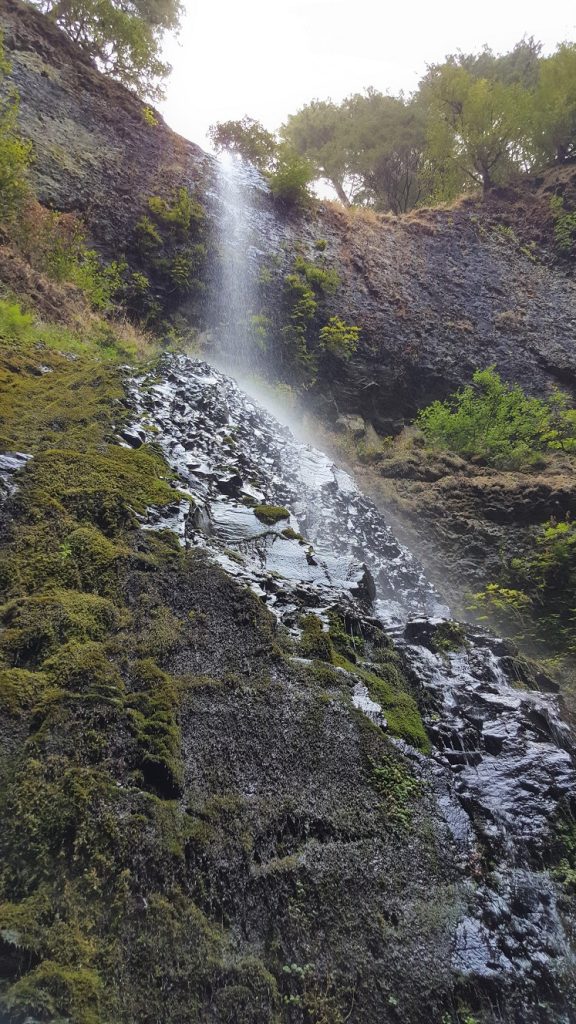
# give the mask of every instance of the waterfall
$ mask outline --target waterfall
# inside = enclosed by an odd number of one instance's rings
[[[239,159],[224,153],[217,163],[217,196],[219,205],[217,223],[217,246],[219,257],[218,292],[216,300],[216,330],[219,353],[229,367],[249,371],[254,368],[254,344],[251,318],[256,311],[256,299],[255,278],[257,273],[250,205],[246,200],[247,191],[256,189],[260,182],[256,171]]]
[[[515,657],[512,645],[481,628],[461,625],[461,643],[446,651],[435,642],[450,615],[415,559],[395,538],[382,513],[358,489],[352,479],[321,452],[300,441],[228,377],[211,366],[182,356],[165,356],[159,384],[155,372],[133,381],[131,395],[138,429],[157,443],[193,502],[184,499],[169,511],[150,512],[146,528],[172,528],[185,546],[204,548],[227,572],[261,598],[284,628],[297,640],[303,615],[316,615],[325,629],[335,608],[362,639],[382,630],[422,695],[423,716],[432,749],[426,756],[402,739],[392,740],[418,766],[470,880],[482,857],[491,866],[468,891],[454,935],[453,967],[460,977],[504,991],[515,985],[527,1008],[538,989],[553,990],[560,1006],[563,996],[556,972],[559,961],[572,970],[574,962],[555,881],[544,868],[559,807],[575,799],[576,785],[569,734],[554,696],[518,687],[510,667]],[[218,319],[229,364],[249,369],[253,355],[249,325],[254,293],[252,218],[258,214],[244,203],[249,183],[244,167],[222,164],[219,189],[222,269]],[[379,728],[387,730],[386,711],[369,693],[363,676],[351,666],[344,670],[353,704]],[[556,1021],[570,1024],[570,1010],[559,1012]],[[274,509],[272,520],[264,519],[257,509]]]

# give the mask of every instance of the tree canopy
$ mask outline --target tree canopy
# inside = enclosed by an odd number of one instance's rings
[[[174,31],[178,29],[183,8],[179,0],[32,0],[51,18],[92,57],[99,68],[146,98],[159,98],[162,94],[161,82],[170,71],[170,66],[161,60],[160,53],[162,39],[166,31]]]
[[[531,38],[521,40],[509,53],[497,54],[485,47],[480,53],[448,55],[442,63],[430,66],[412,96],[389,96],[372,89],[346,98],[339,104],[317,98],[286,119],[279,136],[313,164],[317,180],[328,181],[343,204],[357,203],[399,213],[421,204],[452,199],[461,192],[508,183],[528,171],[571,158],[576,151],[576,45],[563,42],[551,56],[542,56],[540,44]]]
[[[261,123],[252,118],[246,116],[241,119],[215,123],[209,127],[208,134],[217,153],[227,151],[238,155],[249,162],[262,171],[269,170],[277,149],[277,141],[274,134],[266,130]]]

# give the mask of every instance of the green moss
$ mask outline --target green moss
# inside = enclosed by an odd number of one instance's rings
[[[62,645],[57,652],[43,663],[43,670],[46,674],[49,682],[55,687],[74,692],[98,694],[107,697],[117,698],[124,690],[124,685],[116,667],[111,663],[105,645],[94,642],[79,643],[72,641]]]
[[[351,662],[341,655],[335,655],[334,660],[335,664],[344,668],[352,674],[357,676],[366,684],[371,698],[382,707],[391,734],[403,739],[413,746],[426,752],[430,751],[430,744],[416,701],[406,690],[406,684],[399,665],[395,660],[386,665],[379,664],[377,669],[369,670]]]
[[[463,626],[458,622],[447,620],[436,627],[432,636],[431,645],[437,653],[441,653],[456,652],[462,649],[466,643],[466,635]]]
[[[309,669],[309,673],[319,685],[330,689],[335,688],[341,688],[343,684],[343,679],[342,674],[337,672],[335,668],[321,660],[317,660]]]
[[[322,624],[319,618],[313,614],[309,614],[302,618],[300,624],[302,632],[301,638],[299,644],[299,650],[303,657],[317,659],[328,662],[332,662],[333,658],[333,650],[329,633],[324,631]]]
[[[0,363],[0,443],[8,449],[31,452],[58,447],[84,451],[88,445],[101,443],[110,437],[115,425],[123,422],[127,412],[121,403],[123,392],[121,376],[115,367],[105,366],[90,355],[74,361],[56,352],[43,352],[39,355],[10,352]],[[50,372],[38,373],[37,366],[41,361]]]
[[[110,601],[94,595],[68,590],[54,590],[47,594],[40,594],[11,601],[0,609],[0,622],[5,627],[0,636],[0,649],[10,661],[21,666],[40,662],[57,647],[68,640],[101,640],[118,628],[122,617],[119,610]]]
[[[354,624],[351,622],[348,627],[342,615],[334,611],[329,613],[329,631],[331,640],[336,651],[352,661],[356,661],[357,656],[362,656],[364,652],[364,639],[355,631]]]
[[[98,1009],[99,1000],[102,984],[100,977],[95,971],[82,967],[67,967],[50,960],[44,960],[41,964],[13,984],[5,1000],[7,1010],[31,1012],[45,1019],[51,1019],[64,1015],[80,1024],[99,1024],[101,1019]]]
[[[414,776],[407,761],[396,752],[378,760],[369,760],[370,771],[373,783],[382,798],[386,815],[392,822],[405,827],[410,823],[412,815],[412,804],[421,792],[421,784]]]
[[[143,680],[145,687],[142,691],[130,694],[126,700],[131,730],[137,742],[136,768],[142,773],[143,784],[169,798],[179,794],[182,782],[181,735],[176,716],[179,700],[179,692],[170,676],[162,672],[148,660],[138,661],[134,667],[134,678]]]
[[[14,715],[22,715],[36,704],[46,688],[46,677],[43,673],[33,672],[19,668],[0,669],[0,709],[7,714]]]
[[[291,527],[287,527],[281,531],[281,535],[287,539],[292,539],[300,541],[305,541],[301,534],[296,531]]]
[[[274,524],[279,521],[290,518],[290,511],[284,507],[265,504],[260,504],[253,507],[254,513],[258,519],[267,524]]]

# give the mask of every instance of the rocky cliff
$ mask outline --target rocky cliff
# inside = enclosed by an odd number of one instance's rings
[[[1,245],[0,278],[35,314],[12,313],[12,329],[0,344],[0,1018],[14,1024],[573,1024],[576,981],[573,936],[576,853],[573,741],[551,679],[484,628],[455,622],[418,562],[398,541],[383,514],[330,458],[297,439],[223,373],[182,353],[157,355],[165,340],[137,337],[120,321],[99,319],[76,288],[51,281]],[[533,391],[574,384],[574,283],[547,257],[546,183],[534,183],[514,203],[541,212],[537,252],[519,232],[502,231],[503,197],[402,219],[352,216],[318,203],[305,217],[277,208],[257,176],[244,178],[244,264],[256,305],[244,309],[222,236],[224,202],[214,160],[152,119],[136,98],[98,74],[63,36],[30,7],[2,0],[0,18],[21,100],[21,127],[35,145],[32,181],[44,205],[82,214],[99,253],[152,282],[149,322],[196,324],[205,345],[227,356],[242,315],[267,310],[280,339],[287,278],[301,267],[325,284],[323,316],[340,315],[361,328],[361,344],[353,360],[326,360],[306,394],[329,432],[341,413],[360,414],[359,432],[397,430],[422,402],[462,382],[482,359]],[[468,580],[489,571],[456,523],[460,515],[475,533],[480,508],[495,528],[475,539],[488,560],[508,518],[544,517],[552,499],[571,510],[573,483],[537,484],[527,499],[513,476],[503,495],[486,470],[409,448],[371,463],[367,485],[402,504],[413,535],[422,516],[435,525],[432,565],[447,530],[452,560]],[[447,524],[443,512],[449,501],[460,510]],[[181,272],[195,258],[195,285]]]
[[[548,200],[551,191],[569,194],[573,186],[569,172],[529,183],[515,192],[491,195],[485,204],[471,199],[450,209],[418,212],[408,218],[355,214],[322,203],[302,218],[275,207],[263,186],[252,184],[250,203],[262,213],[252,221],[252,243],[246,254],[256,278],[263,264],[272,265],[276,274],[290,269],[294,251],[316,260],[318,240],[324,245],[323,264],[338,271],[341,286],[327,301],[328,314],[341,314],[361,328],[361,344],[354,359],[331,368],[330,379],[321,379],[314,393],[325,415],[335,419],[339,412],[360,413],[384,434],[394,432],[423,405],[468,381],[475,367],[496,364],[503,375],[535,393],[557,384],[573,392],[576,387],[576,286],[564,269],[550,265],[551,219]],[[21,94],[20,126],[34,144],[33,182],[41,201],[60,210],[82,212],[97,245],[110,259],[126,252],[134,259],[134,230],[150,196],[165,195],[182,185],[199,195],[212,225],[217,212],[215,163],[194,145],[171,132],[159,117],[157,126],[147,123],[143,104],[117,84],[99,75],[68,41],[36,11],[15,0],[2,0],[0,16],[14,81]],[[214,327],[209,309],[198,316],[201,327]],[[215,274],[217,239],[212,239],[212,279]]]

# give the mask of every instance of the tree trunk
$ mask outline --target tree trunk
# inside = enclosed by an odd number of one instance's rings
[[[348,197],[344,191],[343,187],[340,181],[332,180],[331,178],[331,183],[333,186],[341,203],[346,207],[350,207],[351,203]]]

